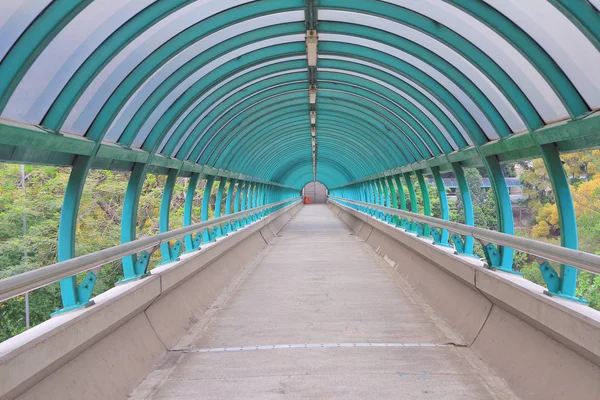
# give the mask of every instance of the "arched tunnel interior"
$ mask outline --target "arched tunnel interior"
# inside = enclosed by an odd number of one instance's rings
[[[557,206],[558,248],[578,250],[577,221],[570,185],[561,157],[571,152],[600,148],[600,0],[591,0],[163,0],[0,0],[0,162],[70,167],[58,228],[57,263],[76,262],[79,209],[89,172],[96,169],[129,172],[120,219],[120,244],[135,246],[141,193],[149,174],[166,176],[160,211],[159,234],[170,234],[169,211],[177,178],[189,178],[182,229],[193,226],[194,192],[204,182],[201,223],[243,212],[238,220],[174,240],[167,239],[147,247],[160,252],[163,264],[179,260],[181,251],[191,252],[246,225],[268,219],[304,196],[313,204],[328,204],[339,216],[361,211],[471,258],[474,245],[481,242],[488,268],[514,275],[515,250],[503,235],[495,242],[436,226],[434,220],[407,221],[411,213],[432,217],[426,180],[435,186],[442,220],[449,220],[446,174],[452,175],[464,209],[462,224],[474,228],[475,218],[464,169],[478,167],[488,180],[495,206],[497,234],[516,235],[511,198],[502,163],[541,158]],[[536,254],[549,294],[562,300],[583,303],[576,293],[579,267],[558,257],[554,267]],[[91,294],[79,274],[87,271],[92,289],[97,275],[82,266],[73,273],[59,273],[62,312],[89,307]],[[122,259],[123,283],[137,282],[148,275],[148,252],[120,250],[110,261]],[[355,216],[345,221],[360,236],[367,222],[352,226]],[[14,286],[2,299],[24,293],[21,285]],[[38,272],[40,282],[55,282]],[[392,216],[390,208],[406,213]],[[24,392],[16,384],[12,394]]]

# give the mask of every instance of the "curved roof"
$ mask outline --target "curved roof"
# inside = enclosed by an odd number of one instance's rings
[[[581,124],[575,131],[555,122],[573,120],[597,127],[600,104],[600,2],[596,0],[419,0],[265,0],[131,0],[0,0],[0,142],[6,146],[1,159],[69,165],[77,153],[97,156],[98,165],[109,168],[140,160],[168,167],[177,162],[211,167],[220,173],[251,177],[299,189],[314,177],[310,111],[316,111],[315,177],[330,188],[389,171],[501,153],[505,159],[523,156],[533,144],[572,140],[561,145],[566,149],[577,148],[578,135],[589,134]],[[318,58],[315,68],[307,65],[307,30],[318,33]],[[318,87],[316,105],[309,103],[309,85]]]

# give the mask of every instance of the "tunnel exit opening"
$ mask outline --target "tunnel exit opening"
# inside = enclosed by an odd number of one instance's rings
[[[318,181],[314,181],[309,183],[304,186],[302,193],[305,198],[308,197],[310,198],[309,204],[322,204],[326,203],[327,199],[328,191],[327,187]]]

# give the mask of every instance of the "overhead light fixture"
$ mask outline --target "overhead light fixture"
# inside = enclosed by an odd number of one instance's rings
[[[317,89],[316,85],[311,85],[309,88],[309,98],[310,104],[314,104],[316,103],[317,93]]]
[[[310,114],[310,119],[311,125],[316,125],[316,111],[311,111]]]
[[[312,125],[311,128],[311,136],[314,138],[316,135],[316,126]]]
[[[308,65],[314,68],[317,64],[317,57],[318,35],[315,30],[309,30],[306,34],[306,46]]]

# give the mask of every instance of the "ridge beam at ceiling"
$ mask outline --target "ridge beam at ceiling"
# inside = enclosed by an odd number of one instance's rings
[[[317,13],[316,0],[307,0],[307,5],[305,17],[306,21],[306,46],[309,81],[309,86],[308,90],[309,96],[309,113],[310,123],[312,160],[313,172],[313,181],[316,181],[317,165],[317,155],[318,147],[316,133],[316,119],[317,83],[318,42],[318,36],[317,29],[318,17]]]

